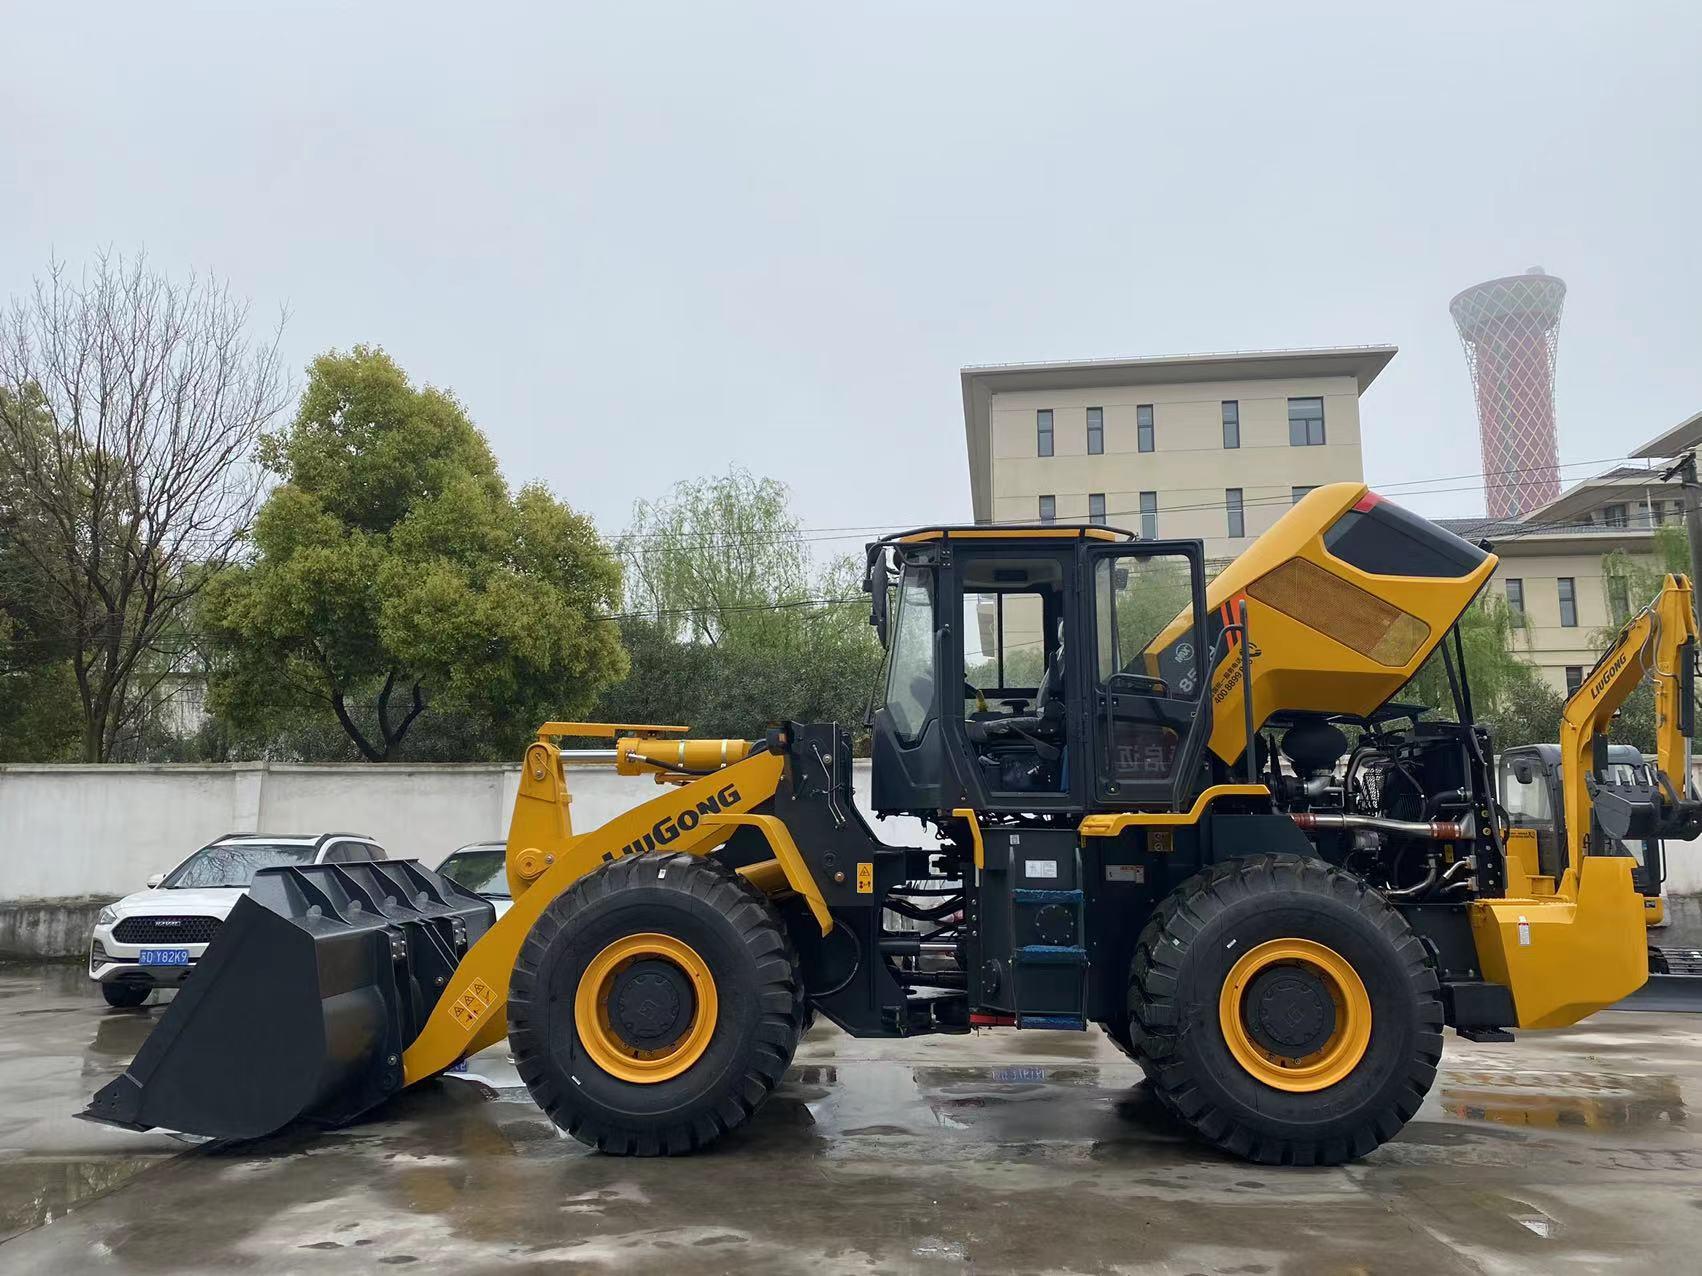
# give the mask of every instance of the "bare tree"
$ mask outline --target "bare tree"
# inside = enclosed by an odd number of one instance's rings
[[[188,608],[206,581],[236,553],[253,517],[264,472],[254,458],[257,444],[288,397],[275,331],[265,340],[250,339],[248,306],[217,279],[196,276],[180,284],[149,268],[145,260],[105,253],[76,279],[58,262],[0,317],[0,507],[17,570],[0,588],[30,591],[30,606],[62,644],[74,672],[83,711],[83,758],[107,761],[165,683],[195,656],[187,637]]]

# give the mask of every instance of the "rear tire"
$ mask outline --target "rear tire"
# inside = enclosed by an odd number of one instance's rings
[[[137,985],[115,982],[103,982],[100,986],[104,997],[108,1005],[114,1008],[138,1008],[145,1002],[153,990],[150,986]]]
[[[545,908],[524,943],[511,978],[508,1010],[510,1047],[518,1070],[534,1098],[558,1126],[587,1145],[618,1155],[680,1155],[703,1147],[745,1122],[782,1079],[802,1032],[806,1007],[796,958],[783,924],[764,895],[718,861],[687,855],[640,854],[617,859],[585,877]]]
[[[1188,880],[1160,905],[1140,937],[1131,973],[1129,1001],[1134,1049],[1160,1099],[1204,1139],[1240,1157],[1266,1164],[1328,1165],[1362,1157],[1393,1136],[1416,1113],[1435,1076],[1441,1054],[1443,1019],[1436,978],[1426,951],[1399,913],[1354,875],[1308,856],[1268,855],[1217,866]]]

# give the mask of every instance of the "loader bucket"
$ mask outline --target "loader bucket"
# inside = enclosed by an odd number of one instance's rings
[[[134,1129],[158,1128],[238,1140],[266,1135],[300,1119],[333,1125],[350,1121],[402,1088],[401,1054],[423,1025],[462,956],[495,920],[492,904],[410,860],[261,869],[247,897],[240,900],[124,1074],[98,1091],[81,1117]]]

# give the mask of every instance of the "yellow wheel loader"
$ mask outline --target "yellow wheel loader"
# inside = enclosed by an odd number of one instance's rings
[[[1585,835],[1559,876],[1540,874],[1505,818],[1486,730],[1475,724],[1456,620],[1493,573],[1495,557],[1351,483],[1310,493],[1208,586],[1199,541],[1147,540],[1098,526],[938,527],[887,537],[867,549],[871,618],[888,650],[884,689],[871,716],[871,809],[931,826],[936,845],[894,845],[877,836],[853,799],[850,735],[836,725],[787,722],[750,741],[675,738],[681,727],[548,723],[526,752],[506,850],[513,905],[505,915],[418,864],[337,865],[263,871],[125,1074],[95,1095],[85,1116],[121,1125],[247,1139],[297,1120],[342,1123],[505,1038],[529,1091],[561,1129],[610,1154],[677,1154],[703,1147],[746,1121],[781,1079],[812,1013],[858,1036],[1100,1028],[1143,1069],[1159,1099],[1205,1140],[1260,1163],[1333,1164],[1364,1155],[1400,1131],[1432,1086],[1447,1024],[1473,1040],[1509,1040],[1512,1028],[1564,1026],[1633,992],[1646,978],[1642,908],[1630,866]],[[619,772],[655,776],[658,794],[596,830],[574,830],[559,737],[612,736]],[[1595,766],[1568,796],[1575,822],[1691,836],[1698,813],[1672,786],[1618,786]],[[1457,721],[1431,721],[1391,698],[1434,652],[1447,666]],[[1689,637],[1646,666],[1672,704],[1687,703],[1695,646]],[[1607,724],[1580,720],[1579,758]]]

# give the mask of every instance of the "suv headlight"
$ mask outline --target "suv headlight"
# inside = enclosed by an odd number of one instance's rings
[[[100,910],[97,916],[97,925],[111,925],[119,918],[115,905],[107,905]]]

